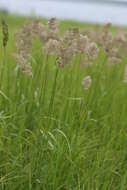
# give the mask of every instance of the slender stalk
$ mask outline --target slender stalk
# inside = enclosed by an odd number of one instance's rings
[[[2,61],[1,65],[2,63],[1,68],[0,83],[0,89],[2,92],[3,88],[2,90],[3,87],[3,84],[4,80],[3,80],[5,72],[6,62],[6,49],[4,46],[3,51],[4,49],[3,59],[3,63]],[[2,102],[3,102],[1,98],[1,104],[2,106]]]
[[[46,87],[48,75],[48,56],[46,57],[46,61],[44,69],[44,77],[42,73],[42,81],[41,79],[42,83],[40,91],[39,104],[40,102],[40,112],[42,107],[43,107],[44,99],[45,101]]]
[[[57,66],[54,79],[53,86],[51,94],[49,106],[48,111],[48,115],[47,113],[48,117],[50,117],[52,110],[53,105],[55,96],[56,88],[57,79],[59,71],[59,67]]]
[[[3,81],[4,74],[5,72],[6,58],[6,47],[3,48],[4,52],[3,57],[3,62],[1,66],[1,70],[0,83],[0,89],[2,89]]]

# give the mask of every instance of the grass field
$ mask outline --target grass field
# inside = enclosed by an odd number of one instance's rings
[[[6,16],[5,20],[8,25],[9,33],[9,40],[6,49],[2,47],[2,27],[0,34],[0,190],[127,190],[127,84],[123,83],[124,71],[127,58],[125,53],[120,64],[108,66],[106,53],[100,49],[98,57],[94,61],[93,65],[89,67],[83,67],[79,65],[80,57],[77,56],[73,61],[73,63],[61,68],[56,64],[55,57],[51,56],[46,57],[42,53],[42,44],[37,38],[33,44],[31,64],[32,64],[33,77],[30,77],[20,71],[17,73],[15,69],[16,63],[12,55],[16,50],[13,35],[27,20],[27,18],[12,16]],[[73,27],[87,28],[90,27],[94,29],[95,27],[88,24],[74,22],[64,21],[60,23],[61,34],[66,28]],[[92,83],[89,89],[85,90],[82,85],[83,77],[91,75]],[[114,32],[120,30],[112,28]],[[46,20],[42,22],[46,23]]]

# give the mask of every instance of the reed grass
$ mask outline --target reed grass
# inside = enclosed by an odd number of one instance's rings
[[[61,68],[57,63],[56,57],[48,56],[47,57],[42,54],[42,45],[40,40],[35,41],[32,51],[32,57],[31,61],[33,77],[28,76],[20,70],[15,71],[16,62],[12,55],[16,50],[13,37],[16,29],[19,30],[25,20],[19,17],[20,28],[18,24],[18,17],[11,16],[6,18],[9,28],[9,41],[6,50],[6,58],[3,54],[4,50],[2,46],[2,33],[0,33],[0,70],[4,65],[4,72],[0,92],[0,190],[95,190],[126,190],[127,180],[127,123],[127,83],[123,82],[126,62],[126,53],[121,59],[121,63],[114,65],[108,65],[108,55],[101,49],[98,56],[94,61],[94,64],[89,67],[84,67],[79,64],[81,57],[76,57],[73,61],[73,63]],[[59,25],[62,33],[67,27],[76,26],[83,28],[87,28],[85,24],[64,21]],[[90,82],[84,87],[86,76],[90,76]]]

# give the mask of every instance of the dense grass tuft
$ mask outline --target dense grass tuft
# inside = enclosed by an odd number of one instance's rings
[[[33,70],[33,79],[20,71],[16,73],[15,68],[16,64],[12,54],[16,51],[13,36],[15,31],[22,25],[25,18],[11,17],[7,16],[6,20],[9,26],[9,40],[5,53],[2,44],[2,31],[0,35],[0,79],[2,75],[0,82],[0,190],[95,190],[126,190],[127,178],[127,88],[127,84],[123,82],[124,69],[126,62],[126,56],[119,65],[107,66],[107,58],[103,51],[100,50],[99,54],[92,67],[85,68],[80,66],[78,57],[72,62],[74,63],[63,68],[59,68],[54,57],[48,56],[48,58],[42,55],[42,50],[41,43],[37,40],[32,50],[32,58],[31,62]],[[88,90],[84,90],[82,83],[83,77],[89,75],[92,77],[92,85]],[[69,26],[87,27],[83,24],[63,21],[60,25],[61,32]]]

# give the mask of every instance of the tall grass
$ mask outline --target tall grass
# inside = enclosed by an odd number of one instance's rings
[[[112,190],[126,190],[127,186],[127,121],[127,85],[123,81],[124,69],[126,62],[126,57],[123,58],[120,64],[116,65],[107,66],[107,57],[101,49],[98,56],[91,67],[82,67],[79,63],[79,57],[73,60],[73,64],[68,65],[61,69],[56,62],[56,58],[51,56],[45,57],[42,53],[41,43],[36,41],[32,51],[32,58],[33,78],[26,75],[19,70],[18,74],[15,71],[15,61],[11,55],[15,50],[13,39],[14,30],[10,27],[9,29],[10,37],[6,51],[6,56],[3,55],[2,38],[0,34],[0,70],[4,66],[4,72],[0,94],[0,190],[59,190]],[[82,83],[83,78],[88,75],[92,77],[92,85],[88,90],[84,90]],[[14,22],[14,18],[10,22]]]

